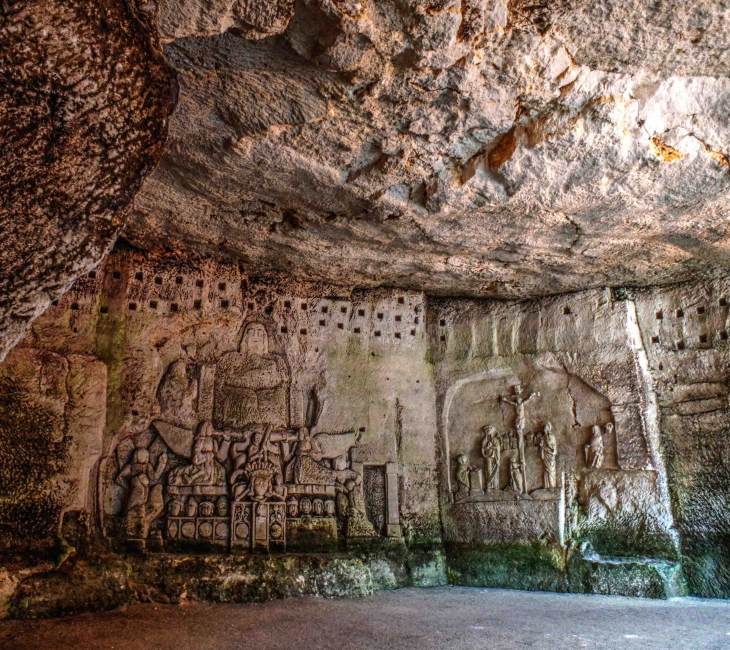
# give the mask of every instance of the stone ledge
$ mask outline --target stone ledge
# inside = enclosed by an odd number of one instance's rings
[[[577,547],[563,549],[556,543],[512,543],[501,542],[481,545],[448,545],[446,551],[449,584],[466,586],[628,596],[663,599],[687,595],[686,587],[679,562],[648,558],[624,558],[599,556],[585,543]]]
[[[402,544],[363,549],[358,555],[330,554],[246,555],[172,555],[168,554],[110,555],[99,559],[71,561],[57,569],[46,569],[32,575],[25,569],[3,569],[0,591],[0,618],[42,618],[113,609],[125,604],[139,602],[180,603],[190,600],[237,603],[303,596],[340,597],[363,597],[382,589],[390,589],[408,586],[434,586],[446,584],[442,553],[436,549],[407,550]]]

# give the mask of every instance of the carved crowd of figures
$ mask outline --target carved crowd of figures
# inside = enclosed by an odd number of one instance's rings
[[[351,467],[350,450],[358,444],[360,433],[312,433],[322,409],[316,390],[312,392],[305,426],[290,427],[290,377],[285,355],[269,352],[268,332],[261,322],[245,324],[239,350],[227,353],[213,366],[192,367],[184,360],[173,363],[163,377],[157,392],[161,415],[131,451],[128,439],[117,448],[119,470],[114,480],[126,491],[122,508],[125,537],[144,540],[149,536],[151,524],[167,511],[166,538],[249,544],[256,547],[256,540],[284,543],[284,517],[312,516],[348,518],[351,529],[364,536],[373,533],[365,517],[362,477]]]
[[[527,498],[529,477],[531,486],[541,481],[541,487],[533,488],[531,494],[540,498],[547,498],[558,489],[557,464],[559,452],[557,438],[551,421],[545,422],[537,432],[531,433],[527,431],[526,405],[533,399],[541,397],[539,392],[523,394],[521,385],[516,385],[512,395],[498,397],[499,401],[513,406],[515,411],[514,432],[499,433],[493,425],[483,426],[480,448],[484,468],[470,466],[468,455],[461,454],[456,457],[456,500],[503,500],[511,494],[523,498]],[[604,443],[603,432],[600,426],[596,425],[591,428],[591,441],[583,449],[586,465],[588,469],[600,469],[604,461]],[[526,456],[526,447],[532,447],[536,449],[541,475],[536,477],[531,475]],[[608,422],[605,426],[605,434],[608,440],[612,437],[614,425]],[[508,470],[507,484],[503,486],[501,469],[505,463]],[[534,460],[529,463],[534,466]]]

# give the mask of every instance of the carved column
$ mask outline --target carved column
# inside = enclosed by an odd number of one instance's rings
[[[396,463],[390,462],[386,464],[386,491],[387,513],[387,537],[402,537],[402,531],[400,523],[398,492],[398,467]]]
[[[211,364],[205,364],[200,369],[200,373],[198,391],[198,415],[199,421],[213,420],[214,402],[215,365]]]

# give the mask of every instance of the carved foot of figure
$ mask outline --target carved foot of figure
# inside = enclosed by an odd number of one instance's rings
[[[531,492],[529,496],[534,500],[557,500],[559,497],[559,490],[554,488],[541,488],[535,490]]]
[[[484,494],[484,501],[489,502],[498,501],[515,500],[516,493],[494,489],[487,489]]]
[[[366,516],[358,512],[354,512],[351,516],[348,517],[347,523],[346,536],[349,538],[366,538],[379,537],[379,534],[375,530],[371,523]]]
[[[464,502],[468,499],[469,495],[468,491],[462,489],[457,491],[458,492],[453,493],[454,503]]]

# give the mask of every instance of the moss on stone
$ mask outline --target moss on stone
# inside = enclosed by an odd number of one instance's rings
[[[448,575],[445,555],[441,547],[429,546],[417,546],[409,549],[408,558],[408,567],[411,586],[424,587],[432,587],[448,584]]]
[[[682,536],[682,567],[689,594],[697,596],[719,598],[730,598],[730,532],[711,533],[703,530],[702,533],[687,533]]]
[[[595,551],[601,555],[628,557],[648,557],[675,561],[679,559],[678,551],[675,541],[666,531],[659,528],[650,526],[645,519],[639,519],[631,518],[624,521],[619,518],[609,518],[600,524],[581,529],[579,535],[580,539],[590,542]]]
[[[460,585],[565,592],[604,594],[657,598],[665,598],[687,594],[679,563],[665,560],[605,557],[593,552],[589,544],[575,544],[565,550],[555,543],[549,542],[517,543],[498,542],[478,545],[451,545],[447,547],[447,560],[449,583]]]
[[[563,549],[555,543],[538,542],[524,543],[495,542],[469,545],[463,544],[450,544],[446,546],[446,560],[449,583],[465,586],[482,586],[530,590],[561,591],[564,573]]]
[[[596,554],[575,549],[568,554],[566,580],[566,590],[571,592],[653,598],[667,598],[686,595],[686,588],[679,562],[652,559],[603,557]]]

